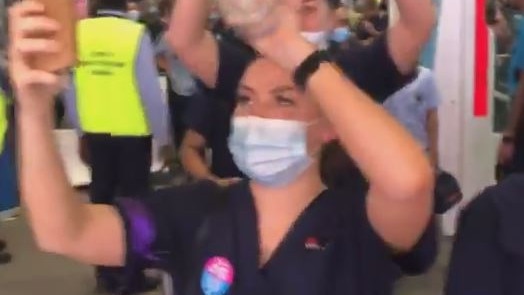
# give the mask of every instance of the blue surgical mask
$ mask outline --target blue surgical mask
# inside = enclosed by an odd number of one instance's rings
[[[342,43],[348,40],[351,34],[349,28],[345,27],[339,27],[334,30],[333,31],[331,37],[332,40],[338,43]]]
[[[251,179],[260,184],[273,187],[284,186],[296,180],[313,162],[307,151],[307,128],[310,124],[304,122],[287,120],[269,119],[252,116],[235,117],[232,122],[232,132],[229,138],[229,149],[238,168]]]

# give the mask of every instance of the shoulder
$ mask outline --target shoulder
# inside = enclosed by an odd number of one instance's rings
[[[338,51],[335,58],[337,64],[352,81],[374,99],[381,103],[388,97],[413,80],[414,72],[405,75],[399,71],[390,53],[387,43],[388,34],[384,34],[377,38],[369,45],[353,44],[348,48]]]
[[[510,176],[497,185],[490,188],[491,193],[501,193],[510,199],[514,199],[518,195],[519,197],[524,190],[524,174],[515,174]],[[524,201],[524,197],[522,200]]]

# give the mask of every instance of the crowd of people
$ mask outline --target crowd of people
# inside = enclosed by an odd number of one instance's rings
[[[391,294],[399,274],[419,275],[431,268],[438,251],[437,218],[463,198],[457,180],[439,166],[438,109],[441,97],[432,71],[418,64],[420,54],[437,20],[431,0],[396,0],[400,19],[390,26],[387,0],[367,2],[356,17],[341,0],[291,0],[259,1],[257,9],[268,13],[255,21],[247,6],[218,4],[206,0],[146,1],[106,0],[76,0],[79,21],[77,25],[78,66],[57,73],[33,67],[31,56],[60,53],[60,45],[52,37],[61,26],[45,15],[45,7],[35,1],[25,0],[10,8],[9,75],[14,91],[4,93],[15,100],[20,194],[39,248],[96,266],[97,290],[120,294],[133,294],[155,289],[159,282],[143,273],[145,268],[159,268],[171,274],[177,295],[260,294]],[[508,141],[515,142],[515,156],[498,157],[512,169],[499,185],[488,189],[463,210],[445,291],[446,295],[515,295],[524,293],[524,274],[521,232],[524,221],[515,209],[524,209],[523,199],[518,197],[524,183],[518,175],[519,125],[515,124],[501,146],[501,154],[508,151]],[[58,96],[69,124],[78,132],[81,158],[91,169],[90,204],[85,204],[69,182],[53,140]],[[157,189],[151,184],[152,141],[159,145],[163,159],[169,150],[178,164],[172,176],[182,173],[190,177],[185,183]],[[163,74],[168,80],[165,96],[157,79]],[[515,0],[511,4],[524,10],[524,2]]]

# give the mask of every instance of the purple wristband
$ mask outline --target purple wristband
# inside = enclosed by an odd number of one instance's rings
[[[137,255],[141,258],[149,260],[154,260],[154,257],[152,253],[152,245],[156,238],[156,232],[153,219],[150,213],[144,205],[144,204],[135,199],[129,198],[121,198],[118,202],[123,212],[127,216],[128,226],[128,243],[131,243],[128,246],[132,251],[134,255]]]

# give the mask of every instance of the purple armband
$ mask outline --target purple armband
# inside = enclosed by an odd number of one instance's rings
[[[122,198],[117,201],[127,218],[127,225],[128,229],[127,236],[128,244],[129,242],[128,248],[132,250],[133,254],[150,261],[155,260],[154,256],[152,253],[152,246],[156,236],[156,232],[153,219],[150,213],[144,205],[140,201],[129,198]]]

